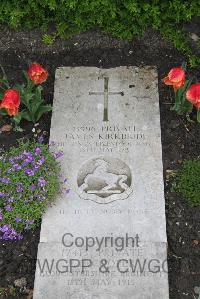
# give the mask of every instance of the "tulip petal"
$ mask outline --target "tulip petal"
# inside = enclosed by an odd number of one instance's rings
[[[29,68],[28,73],[29,78],[34,82],[35,85],[40,84],[46,81],[47,77],[48,77],[48,73],[47,70],[44,69],[41,65],[37,63],[33,63]]]
[[[200,108],[200,83],[196,83],[198,84],[192,84],[188,90],[186,94],[186,98],[194,105],[198,108]]]
[[[14,89],[8,89],[5,93],[2,100],[0,107],[6,109],[9,116],[14,116],[19,113],[18,112],[18,111],[20,103],[20,95],[18,91]]]
[[[179,67],[175,68],[171,69],[171,70],[168,75],[170,81],[176,83],[177,83],[184,80],[185,78],[185,73],[183,69],[181,68],[177,68]]]
[[[168,76],[162,79],[163,83],[165,83],[167,85],[172,85],[171,81],[170,81]]]

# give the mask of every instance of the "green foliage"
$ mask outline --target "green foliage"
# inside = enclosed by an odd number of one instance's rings
[[[43,39],[42,39],[45,44],[48,45],[52,45],[54,43],[56,36],[57,35],[44,34],[43,37]]]
[[[170,39],[177,48],[187,55],[191,66],[196,66],[198,58],[194,58],[191,50],[185,39],[184,33],[180,29],[182,23],[191,20],[193,16],[200,16],[200,9],[199,0],[173,0],[169,1],[159,0],[68,0],[29,0],[25,1],[9,0],[1,0],[0,5],[0,22],[5,23],[14,28],[27,28],[39,27],[44,29],[53,23],[56,25],[58,35],[65,38],[93,27],[99,27],[108,32],[118,37],[125,38],[131,38],[135,35],[141,35],[147,27],[152,27],[161,31],[163,35]],[[43,37],[44,42],[48,44],[54,40],[47,35]]]
[[[187,93],[190,89],[192,83],[192,79],[186,80],[185,81],[186,73],[186,69],[187,63],[183,62],[181,68],[178,68],[178,74],[176,68],[171,69],[171,70],[166,78],[165,77],[163,81],[166,85],[170,85],[173,86],[174,92],[174,96],[175,100],[174,104],[171,108],[171,110],[175,111],[178,115],[185,115],[188,121],[193,121],[190,119],[190,115],[193,110],[194,107],[196,107],[187,97]],[[199,122],[200,124],[200,109],[197,108],[197,122]],[[175,76],[178,81],[179,84],[177,86],[177,81],[174,79],[170,79],[172,75]],[[167,79],[169,82],[164,81]]]
[[[174,93],[175,97],[175,103],[171,110],[172,110],[176,111],[178,115],[183,115],[192,111],[193,107],[192,103],[187,100],[186,97],[186,93],[191,84],[191,80],[186,80],[185,83],[184,88],[181,87]]]
[[[25,119],[34,123],[36,123],[41,117],[45,112],[48,112],[52,110],[52,109],[51,105],[44,105],[44,100],[42,97],[42,93],[43,87],[40,85],[36,86],[29,78],[26,72],[24,72],[24,76],[25,76],[27,82],[26,85],[16,85],[15,87],[20,93],[20,100],[22,104],[26,107],[13,118],[16,124],[20,123],[21,119]]]
[[[18,90],[20,94],[20,112],[15,115],[12,119],[16,126],[18,126],[22,119],[25,119],[34,123],[38,122],[40,118],[41,118],[43,114],[52,110],[52,106],[50,105],[46,105],[42,96],[43,87],[40,85],[36,85],[29,77],[26,71],[23,72],[26,82],[26,84],[21,84],[23,85],[18,84],[14,85],[14,89]],[[3,97],[6,90],[10,88],[9,82],[3,68],[2,69],[3,77],[0,81],[0,101],[1,101]],[[4,108],[0,108],[0,115],[4,116],[9,114],[7,112]]]
[[[2,296],[2,298],[8,298],[8,297],[16,295],[16,290],[13,286],[10,286],[6,287],[0,287],[0,296]]]
[[[181,194],[182,194],[189,204],[191,206],[199,206],[200,204],[200,160],[189,160],[184,162],[180,170],[179,171],[175,182],[174,182],[172,190]]]
[[[55,198],[55,195],[59,192],[60,188],[59,176],[60,172],[60,165],[53,154],[49,152],[47,145],[33,142],[28,142],[24,143],[20,143],[18,147],[14,147],[0,156],[0,207],[0,228],[9,224],[18,234],[28,229],[33,229],[38,225],[45,210]],[[12,240],[12,233],[10,238]]]

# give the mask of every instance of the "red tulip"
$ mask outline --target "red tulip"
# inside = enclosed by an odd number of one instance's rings
[[[42,83],[45,82],[48,76],[48,74],[47,70],[44,69],[41,65],[37,63],[33,63],[29,68],[28,73],[29,78],[37,85]]]
[[[3,98],[1,102],[0,103],[0,108],[3,108],[7,110],[8,115],[13,116],[17,115],[20,103],[20,95],[18,91],[14,89],[8,89],[5,93]]]
[[[192,84],[188,90],[186,94],[186,98],[196,107],[198,108],[196,109],[200,109],[200,83],[196,83],[198,84]]]
[[[175,93],[179,87],[184,87],[185,79],[185,74],[184,70],[180,67],[174,67],[176,68],[172,68],[167,77],[164,78],[163,81],[166,85],[172,85],[174,89]]]

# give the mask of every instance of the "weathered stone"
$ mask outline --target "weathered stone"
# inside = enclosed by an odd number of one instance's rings
[[[71,190],[68,194],[59,195],[55,205],[49,209],[43,218],[38,255],[39,262],[37,266],[34,295],[34,299],[50,298],[91,299],[133,299],[168,299],[168,281],[166,272],[166,232],[162,158],[159,107],[156,70],[151,67],[138,68],[134,67],[121,67],[107,70],[103,69],[81,67],[75,68],[58,68],[56,73],[55,92],[50,141],[54,143],[51,150],[61,150],[65,153],[62,159],[62,170]],[[69,274],[66,270],[66,264],[62,265],[62,274],[59,267],[56,272],[42,274],[40,267],[46,258],[49,262],[66,263],[72,263],[77,271]],[[138,274],[130,275],[130,264],[136,260],[142,264],[144,260],[159,264],[160,269],[157,273],[153,273],[146,263],[147,270],[140,270]],[[101,273],[101,261],[108,263],[109,273]],[[121,273],[117,266],[123,258],[125,273]],[[89,266],[85,268],[88,272],[80,273],[84,262]],[[71,242],[76,243],[69,247]],[[102,246],[98,247],[102,240]],[[163,271],[162,263],[165,267]]]

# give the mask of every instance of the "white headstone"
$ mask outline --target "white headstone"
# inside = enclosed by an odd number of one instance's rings
[[[59,197],[53,207],[49,208],[43,219],[42,223],[34,290],[34,299],[154,299],[168,299],[167,249],[165,210],[159,105],[157,82],[157,71],[152,67],[120,67],[112,69],[100,69],[93,67],[63,67],[56,70],[55,93],[51,129],[50,142],[54,142],[53,150],[63,150],[64,155],[61,159],[63,173],[68,179],[68,184],[71,189],[69,193]]]

